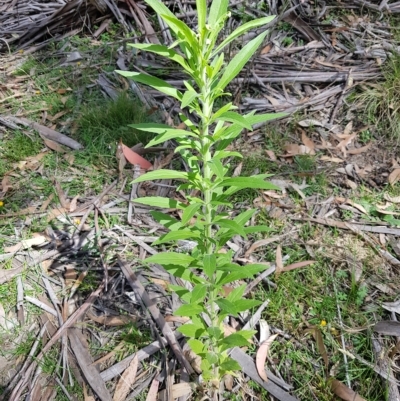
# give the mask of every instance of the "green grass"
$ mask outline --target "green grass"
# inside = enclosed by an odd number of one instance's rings
[[[400,140],[400,83],[400,56],[396,54],[392,54],[382,67],[383,78],[378,82],[366,85],[360,94],[355,96],[355,101],[360,104],[365,111],[365,115],[368,122],[376,126],[377,131],[385,137],[398,143]],[[366,141],[371,134],[366,131],[362,136],[362,140]]]

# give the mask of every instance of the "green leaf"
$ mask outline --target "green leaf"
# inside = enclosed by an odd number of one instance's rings
[[[222,182],[215,185],[218,187],[235,187],[239,189],[246,189],[253,188],[255,189],[280,190],[280,188],[273,184],[269,182],[259,179],[252,177],[236,177],[232,178],[227,178]]]
[[[229,122],[236,123],[240,126],[247,129],[251,130],[252,129],[252,125],[241,115],[237,113],[230,111],[228,111],[219,116],[218,119]]]
[[[267,17],[254,20],[253,20],[241,25],[226,38],[213,52],[213,55],[217,54],[226,46],[234,40],[245,33],[251,29],[270,23],[276,17],[274,16],[269,16]]]
[[[190,303],[192,304],[201,303],[203,302],[205,297],[207,293],[207,286],[202,284],[199,284],[195,286],[192,291],[192,295]]]
[[[246,234],[256,233],[263,232],[269,232],[273,229],[269,226],[259,225],[255,226],[244,227],[244,232],[245,230]]]
[[[230,283],[234,281],[246,278],[251,278],[256,274],[262,271],[266,270],[267,266],[266,265],[254,264],[250,264],[252,265],[240,266],[241,268],[242,269],[233,271],[226,276],[220,280],[218,281],[218,285],[222,285]]]
[[[181,106],[182,109],[190,105],[194,99],[198,98],[199,94],[193,91],[186,91],[182,97]]]
[[[198,325],[192,324],[185,324],[177,328],[177,331],[188,337],[195,338],[199,338],[206,332],[205,328]]]
[[[204,307],[197,304],[187,304],[180,306],[174,313],[174,315],[179,316],[191,317],[191,316],[200,314],[200,313],[204,312]]]
[[[184,287],[178,285],[168,284],[168,288],[173,291],[182,299],[186,302],[189,303],[190,301],[191,294],[189,290],[188,290]]]
[[[168,15],[161,15],[161,16],[169,26],[177,35],[181,39],[182,39],[188,43],[191,49],[185,48],[190,51],[191,55],[196,55],[199,51],[199,44],[197,40],[194,32],[182,21],[178,19],[174,16]]]
[[[211,279],[212,278],[217,266],[216,265],[216,255],[214,254],[207,254],[209,255],[204,255],[203,262],[203,270],[206,275]]]
[[[212,171],[219,179],[223,179],[226,171],[224,168],[224,167],[219,159],[214,159],[209,162],[209,165]]]
[[[200,277],[195,274],[189,269],[185,266],[171,265],[166,264],[162,266],[167,270],[169,274],[173,275],[174,277],[178,277],[190,282],[194,284],[204,283],[207,281],[201,277]],[[189,301],[190,299],[186,300]]]
[[[230,348],[236,347],[236,346],[240,347],[249,345],[249,341],[245,338],[239,333],[234,333],[221,340],[220,343],[220,351],[224,351]]]
[[[184,209],[185,205],[172,199],[161,197],[143,197],[141,198],[136,198],[131,200],[132,202],[146,205],[151,206],[168,209],[169,208],[173,208]]]
[[[268,32],[264,32],[252,40],[243,47],[235,56],[230,62],[226,68],[218,84],[218,89],[222,90],[237,76],[244,66],[253,55],[262,43],[264,39]]]
[[[150,256],[144,260],[148,263],[155,263],[163,265],[172,265],[187,266],[195,259],[189,255],[175,252],[163,252]]]
[[[179,64],[189,73],[193,72],[186,62],[186,61],[183,57],[173,50],[163,45],[142,43],[140,44],[129,44],[129,46],[142,50],[151,52],[167,58]]]
[[[234,109],[233,103],[231,102],[229,103],[228,103],[223,106],[213,114],[211,120],[210,119],[210,124],[219,119],[223,114],[228,112],[233,109]],[[214,138],[215,138],[219,139],[222,133],[218,132],[217,128],[215,131]],[[226,127],[220,128],[220,131],[222,128],[224,132],[226,129]]]
[[[152,9],[159,15],[165,15],[169,16],[174,17],[174,15],[163,3],[158,0],[145,0],[146,3],[151,6]]]
[[[234,302],[242,298],[245,290],[246,289],[246,285],[244,284],[240,286],[235,288],[228,294],[227,298],[230,302]]]
[[[162,80],[153,76],[141,73],[133,72],[126,71],[116,70],[116,72],[123,76],[131,79],[137,82],[150,86],[159,91],[180,101],[182,98],[182,94],[175,88],[173,86]]]
[[[238,371],[242,369],[238,362],[230,357],[220,364],[220,370],[226,372],[231,372]]]
[[[153,245],[164,244],[162,243],[173,242],[180,240],[195,239],[200,237],[200,233],[187,229],[181,229],[177,231],[172,231],[162,236],[157,240],[153,242]]]
[[[248,310],[260,305],[262,302],[258,300],[239,299],[234,302],[233,303],[234,307],[238,313],[239,312],[240,312]]]
[[[218,361],[218,355],[214,352],[207,352],[206,354],[206,358],[208,362],[212,365],[216,364]]]
[[[231,230],[236,234],[238,234],[246,238],[246,234],[242,226],[241,226],[235,222],[236,221],[225,219],[221,219],[223,220],[219,220],[215,223],[222,227]]]
[[[216,303],[219,307],[221,311],[222,312],[233,316],[237,316],[237,312],[235,307],[232,302],[231,302],[226,299],[219,299],[215,301]]]
[[[199,31],[201,32],[204,27],[205,27],[207,12],[207,0],[196,0],[196,4],[197,16]]]
[[[234,221],[240,225],[243,226],[251,219],[256,211],[256,209],[249,209],[245,211],[236,216],[235,215]]]
[[[203,355],[205,351],[205,347],[203,343],[203,342],[200,341],[196,339],[190,339],[186,341],[194,353],[200,356],[202,356],[202,353]]]
[[[208,23],[211,27],[213,29],[217,28],[216,23],[221,17],[227,13],[228,6],[229,2],[229,0],[213,0],[210,8],[208,20]]]
[[[202,205],[199,203],[192,203],[186,207],[183,212],[181,221],[184,225],[188,223],[196,213]]]
[[[244,116],[244,117],[249,124],[253,125],[280,118],[284,118],[284,117],[288,116],[288,113],[275,113],[261,114],[255,115],[250,113],[250,114]]]
[[[223,333],[221,329],[218,327],[208,327],[207,329],[207,333],[208,333],[210,337],[212,337],[216,339],[223,337]]]
[[[170,229],[171,230],[178,229],[182,226],[181,222],[169,215],[158,211],[151,211],[150,213],[154,219],[165,227]]]
[[[188,178],[188,173],[172,170],[162,169],[158,169],[160,170],[151,171],[139,177],[132,182],[134,183],[163,179],[180,179],[187,180]]]

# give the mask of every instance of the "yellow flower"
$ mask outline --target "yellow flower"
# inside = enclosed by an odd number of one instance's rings
[[[4,206],[4,202],[2,201],[0,201],[0,207],[3,207]]]
[[[20,49],[19,52],[20,53],[22,54],[24,51],[23,49]]]
[[[328,323],[324,320],[323,319],[320,323],[321,328],[322,327],[325,327],[327,324]]]
[[[77,226],[78,225],[80,224],[81,220],[77,218],[74,220],[74,222]]]

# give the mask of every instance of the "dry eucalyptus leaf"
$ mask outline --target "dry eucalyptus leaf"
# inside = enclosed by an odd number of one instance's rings
[[[270,150],[267,150],[265,151],[268,156],[269,157],[271,161],[276,161],[277,159],[277,158],[274,152]]]
[[[300,268],[305,267],[316,262],[317,261],[311,260],[307,261],[304,261],[295,263],[285,266],[282,268],[282,272],[287,272],[296,269]]]
[[[66,153],[66,150],[58,143],[49,139],[47,139],[43,138],[44,142],[49,149],[50,147],[50,149],[60,153]]]
[[[324,161],[336,163],[341,163],[345,161],[337,157],[321,156],[320,159],[322,161]]]
[[[398,180],[399,182],[400,176],[400,168],[395,168],[390,174],[388,178],[388,180],[389,184],[394,185]]]
[[[364,146],[359,148],[350,149],[346,152],[349,154],[354,155],[360,154],[366,151],[371,147],[372,143],[371,141],[370,143]]]
[[[329,382],[332,392],[345,401],[366,401],[365,399],[360,396],[355,392],[344,384],[336,379],[333,379],[329,381]]]
[[[309,153],[313,155],[314,153],[315,155],[315,145],[313,141],[307,136],[304,130],[300,130],[302,131],[302,141],[305,146],[309,149],[310,149],[310,151]]]
[[[268,354],[270,348],[272,343],[279,334],[275,334],[271,336],[261,344],[257,351],[256,356],[256,365],[258,373],[263,380],[267,382],[268,378],[265,369],[265,364]]]
[[[132,360],[127,368],[125,369],[117,383],[113,398],[113,401],[124,401],[131,390],[131,386],[135,383],[139,363],[138,356],[136,355]]]
[[[260,319],[259,322],[260,329],[259,330],[260,335],[259,338],[260,343],[262,343],[268,339],[271,336],[270,329],[269,325],[267,321],[263,319]]]
[[[283,264],[282,256],[281,247],[280,245],[277,246],[276,255],[276,265],[275,276],[277,276],[282,272],[284,267]]]
[[[23,249],[27,249],[33,247],[31,246],[35,246],[40,245],[48,241],[47,240],[46,237],[38,234],[32,238],[27,240],[22,241],[19,243],[13,246],[7,247],[4,248],[4,252],[8,252],[13,253]]]

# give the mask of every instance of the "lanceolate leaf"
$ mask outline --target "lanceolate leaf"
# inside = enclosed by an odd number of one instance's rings
[[[244,66],[248,61],[254,54],[258,48],[262,43],[264,39],[268,32],[264,32],[252,40],[243,47],[239,52],[230,62],[226,68],[218,84],[218,89],[223,90],[238,74],[242,70]]]
[[[173,209],[175,208],[182,209],[186,206],[182,204],[181,203],[169,198],[157,197],[144,197],[142,198],[136,198],[131,200],[132,202],[146,205],[151,206],[168,209]]]
[[[199,203],[193,203],[188,206],[185,209],[182,215],[182,219],[181,220],[182,224],[187,224],[192,218],[196,213],[202,205]]]
[[[216,28],[215,24],[223,15],[227,13],[227,11],[229,0],[213,0],[211,6],[209,14],[208,23],[211,27],[211,29]]]
[[[283,118],[288,116],[288,113],[268,113],[268,114],[248,115],[244,116],[244,117],[249,124],[253,125],[276,119]]]
[[[242,227],[234,221],[233,220],[223,219],[224,220],[219,220],[215,223],[217,224],[224,228],[226,228],[233,231],[236,234],[246,237],[246,234]]]
[[[275,190],[280,190],[280,188],[273,184],[269,182],[264,181],[264,180],[252,177],[235,177],[233,178],[229,178],[225,179],[222,183],[217,184],[217,187],[235,187],[239,189],[249,188]]]
[[[169,242],[173,242],[179,240],[183,240],[199,238],[200,236],[199,232],[194,231],[186,229],[187,230],[172,231],[164,235],[154,242],[153,245],[155,245]]]
[[[213,54],[214,55],[218,53],[227,45],[231,42],[251,29],[270,23],[276,17],[274,16],[270,16],[268,17],[262,18],[250,21],[242,25],[241,25],[226,38],[214,51]]]
[[[160,79],[153,76],[141,73],[117,70],[116,72],[123,76],[131,79],[137,82],[148,85],[159,91],[180,101],[183,95],[175,88],[166,82]]]
[[[196,304],[185,304],[178,308],[174,313],[174,315],[179,316],[185,316],[189,317],[200,314],[204,311],[204,307],[200,305]]]
[[[165,265],[172,265],[187,266],[195,259],[189,255],[181,253],[173,252],[163,252],[151,256],[144,260],[148,263],[153,263]]]
[[[236,123],[240,126],[247,129],[251,130],[252,126],[244,117],[237,113],[230,111],[228,111],[219,116],[218,119],[229,122]]]
[[[167,47],[162,45],[150,44],[129,44],[129,46],[139,49],[151,52],[167,58],[179,64],[188,72],[193,72],[187,64],[185,59],[175,51]]]
[[[173,170],[159,169],[161,170],[157,170],[149,172],[139,177],[133,181],[133,183],[137,183],[145,181],[149,181],[163,179],[180,179],[185,180],[189,177],[187,173]]]
[[[196,0],[196,4],[197,16],[199,29],[200,33],[201,31],[204,27],[206,22],[207,12],[207,0]]]

